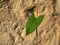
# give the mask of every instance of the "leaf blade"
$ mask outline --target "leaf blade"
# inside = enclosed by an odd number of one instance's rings
[[[26,36],[27,35],[33,32],[34,30],[35,32],[35,30],[39,25],[39,23],[40,25],[43,20],[44,16],[42,15],[38,17],[31,26],[29,30],[29,31],[26,32]]]
[[[32,14],[28,19],[26,26],[26,31],[27,33],[30,28],[31,26],[31,23],[32,25],[35,20],[35,17],[33,12]]]

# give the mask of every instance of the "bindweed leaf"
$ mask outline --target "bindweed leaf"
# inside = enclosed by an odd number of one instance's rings
[[[34,14],[30,16],[26,25],[26,35],[27,35],[33,32],[34,30],[35,32],[35,30],[39,25],[39,23],[40,25],[44,18],[44,15],[41,15],[37,18],[35,18]]]

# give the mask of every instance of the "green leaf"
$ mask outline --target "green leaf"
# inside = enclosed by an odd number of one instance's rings
[[[36,19],[34,15],[34,13],[32,13],[32,14],[28,19],[26,26],[26,34],[28,32],[31,26],[35,20]]]
[[[35,31],[35,29],[39,26],[39,24],[41,24],[42,21],[43,21],[44,16],[42,15],[37,18],[35,18],[35,16],[33,16],[29,18],[28,21],[27,25],[26,25],[26,35],[27,35],[33,32],[33,31]],[[34,17],[34,19],[32,17]],[[29,20],[30,18],[31,20]],[[29,27],[27,27],[28,25]],[[32,21],[32,22],[31,22]],[[31,23],[30,23],[31,22]]]

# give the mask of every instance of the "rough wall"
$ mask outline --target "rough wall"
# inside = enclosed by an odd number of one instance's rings
[[[25,33],[26,29],[25,30],[26,27],[25,26],[29,16],[31,15],[31,12],[34,12],[35,16],[37,17],[40,15],[45,15],[44,19],[40,26],[38,28],[38,45],[60,45],[60,0],[38,0],[39,1],[38,6],[37,8],[36,6],[37,4],[37,0],[4,0],[0,0],[0,45],[37,45],[36,42],[37,42],[36,39],[36,31],[35,31],[29,35],[27,36],[25,35],[26,31]],[[37,9],[38,7],[38,16],[37,15]]]

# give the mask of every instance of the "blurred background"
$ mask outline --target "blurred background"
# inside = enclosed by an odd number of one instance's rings
[[[0,0],[0,45],[56,45],[60,45],[60,0]],[[26,23],[28,19],[28,17],[32,14],[30,13],[34,12],[36,18],[37,17],[40,15],[45,15],[43,22],[41,24],[37,29],[38,29],[38,40],[37,42],[36,35],[36,31],[35,31],[29,35],[26,36]],[[38,14],[37,12],[38,10]],[[38,41],[38,44],[37,43]]]

